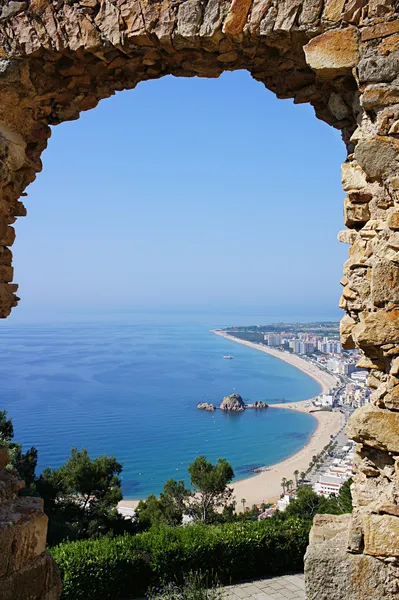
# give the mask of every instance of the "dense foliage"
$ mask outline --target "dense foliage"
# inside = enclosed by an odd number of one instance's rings
[[[42,497],[44,501],[44,508],[49,520],[47,541],[50,545],[58,543],[66,539],[82,539],[110,532],[120,534],[127,531],[132,532],[137,529],[135,524],[124,519],[119,515],[116,509],[117,504],[122,498],[120,475],[122,467],[113,456],[102,456],[92,460],[85,449],[80,450],[72,448],[70,457],[66,463],[57,469],[46,468],[38,478],[36,472],[38,453],[36,448],[32,447],[24,453],[21,445],[13,441],[14,433],[12,421],[5,410],[0,412],[0,443],[6,443],[9,449],[11,467],[15,468],[26,484],[22,494]]]
[[[296,499],[291,500],[284,512],[277,512],[275,518],[282,520],[292,517],[297,517],[305,521],[311,522],[316,514],[340,514],[352,512],[352,500],[350,488],[352,480],[350,479],[343,484],[338,495],[327,497],[321,496],[314,492],[312,488],[308,486],[302,486],[298,489]]]
[[[309,522],[293,517],[284,520],[270,519],[264,521],[211,525],[197,524],[185,527],[158,527],[137,535],[112,538],[106,536],[93,540],[65,543],[51,550],[62,573],[64,589],[63,600],[115,600],[141,594],[151,585],[155,585],[166,578],[179,583],[185,574],[200,568],[222,582],[230,582],[249,578],[303,569],[303,558],[308,541]]]
[[[12,420],[7,417],[7,411],[0,411],[0,443],[8,446],[9,450],[11,466],[16,469],[21,477],[25,482],[25,486],[28,491],[34,482],[35,478],[35,472],[37,461],[37,450],[35,447],[31,447],[26,453],[23,453],[21,445],[13,441],[14,435],[14,430]]]
[[[67,538],[73,540],[87,538],[108,532],[120,533],[134,530],[134,525],[123,519],[118,513],[116,507],[122,496],[120,475],[122,467],[113,456],[101,456],[95,459],[91,459],[86,449],[79,450],[72,448],[70,457],[66,463],[57,469],[47,468],[35,481],[35,490],[44,500],[44,509],[49,518],[48,541],[50,545],[57,543]]]
[[[208,524],[234,520],[234,513],[235,505],[232,488],[227,487],[234,477],[233,469],[227,460],[219,458],[215,464],[207,461],[205,456],[198,456],[188,467],[190,478],[191,489],[186,488],[184,482],[171,479],[167,481],[159,498],[151,494],[146,500],[139,503],[137,510],[139,522],[144,528],[154,525],[180,525],[184,514],[190,517],[195,521],[201,521]]]

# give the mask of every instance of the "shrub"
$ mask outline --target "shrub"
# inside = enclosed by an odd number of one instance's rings
[[[155,585],[165,579],[178,583],[190,571],[202,570],[216,580],[229,583],[241,579],[302,569],[310,524],[292,516],[282,521],[271,519],[259,522],[242,522],[212,526],[198,524],[182,528],[160,527],[141,534],[114,538],[104,537],[98,539],[66,543],[52,549],[52,553],[61,571],[64,583],[63,600],[103,600],[133,597],[143,593],[150,585]]]
[[[222,600],[222,592],[219,586],[210,584],[208,576],[199,571],[187,573],[183,583],[179,584],[172,582],[163,582],[159,587],[153,586],[147,594],[147,600]]]

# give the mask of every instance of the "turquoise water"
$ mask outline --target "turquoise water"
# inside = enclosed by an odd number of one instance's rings
[[[34,445],[39,449],[39,469],[58,466],[67,459],[71,446],[87,447],[92,456],[112,452],[123,465],[123,485],[125,498],[140,498],[160,491],[164,482],[171,477],[187,479],[186,470],[188,463],[201,453],[213,460],[223,456],[232,462],[237,478],[247,477],[252,467],[277,463],[306,445],[316,426],[315,419],[307,415],[279,409],[233,415],[197,411],[196,404],[200,401],[219,403],[224,396],[235,391],[249,401],[281,399],[294,402],[320,393],[320,386],[305,374],[278,359],[211,334],[208,329],[221,323],[142,317],[113,322],[25,325],[3,324],[0,346],[0,373],[3,394],[1,408],[7,408],[14,421],[16,439],[27,446]],[[235,360],[222,360],[225,354],[232,354]]]

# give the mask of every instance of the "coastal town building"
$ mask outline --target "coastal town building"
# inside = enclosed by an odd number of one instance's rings
[[[319,405],[323,407],[332,407],[334,398],[332,395],[328,394],[324,394],[324,395],[319,396],[317,400],[315,402],[316,405]]]
[[[321,352],[328,354],[342,354],[342,346],[338,339],[331,339],[325,336],[322,341],[318,341],[317,345],[317,349]]]
[[[348,383],[344,388],[342,393],[340,397],[341,404],[354,408],[358,408],[366,405],[370,403],[370,391],[366,385],[366,382],[362,381],[355,381],[352,383]]]
[[[277,346],[281,346],[282,344],[282,338],[280,334],[277,334],[271,333],[269,334],[265,334],[264,337],[264,341],[267,342],[267,345],[272,347]]]
[[[328,496],[333,495],[337,495],[344,482],[343,480],[337,477],[328,475],[324,475],[318,482],[316,482],[313,489],[317,494],[322,495]]]
[[[277,509],[283,512],[285,511],[290,502],[293,497],[293,495],[288,494],[284,494],[284,496],[278,500],[277,505]]]
[[[337,495],[345,481],[354,476],[354,454],[355,444],[351,441],[348,442],[337,454],[332,463],[325,467],[312,487],[317,494],[326,496]]]
[[[289,341],[289,348],[295,353],[302,355],[307,354],[311,354],[314,352],[315,348],[314,344],[310,342],[305,342],[299,339],[294,339]]]

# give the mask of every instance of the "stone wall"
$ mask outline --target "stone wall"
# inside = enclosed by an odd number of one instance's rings
[[[341,170],[344,193],[344,218],[347,229],[340,233],[340,241],[350,244],[348,260],[344,267],[342,306],[346,313],[340,330],[344,347],[362,349],[361,366],[370,370],[369,384],[373,389],[372,404],[356,412],[349,425],[349,435],[359,443],[357,454],[358,473],[353,488],[355,510],[352,517],[319,519],[315,523],[306,560],[308,600],[338,599],[370,600],[399,598],[397,563],[399,556],[399,79],[399,2],[395,0],[57,0],[0,1],[0,317],[6,317],[18,301],[11,263],[15,218],[26,213],[20,198],[41,168],[40,156],[50,136],[50,125],[73,119],[116,91],[135,87],[139,82],[171,74],[178,76],[218,77],[224,70],[245,69],[281,98],[293,98],[295,103],[310,102],[319,118],[340,130],[349,155]]]
[[[43,512],[43,504],[40,498],[18,497],[18,492],[23,486],[16,472],[6,467],[9,461],[8,450],[4,447],[0,447],[0,596],[1,600],[58,600],[60,596],[61,586],[59,575],[52,559],[45,550],[47,529],[47,518]]]

